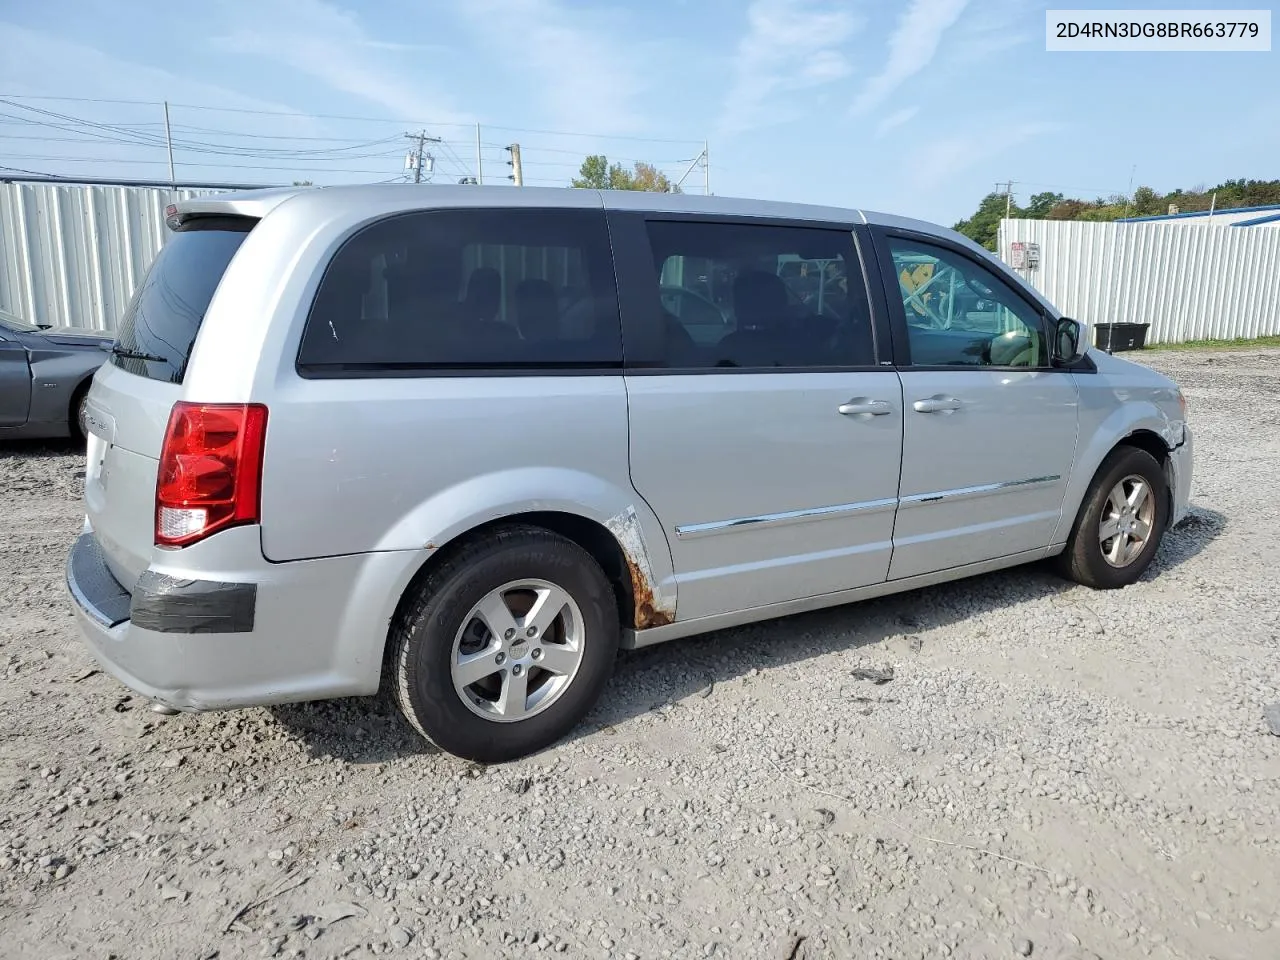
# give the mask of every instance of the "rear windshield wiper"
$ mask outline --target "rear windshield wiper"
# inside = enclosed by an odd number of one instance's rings
[[[112,356],[117,356],[154,362],[169,362],[168,358],[149,353],[135,351],[116,346],[111,349]]]

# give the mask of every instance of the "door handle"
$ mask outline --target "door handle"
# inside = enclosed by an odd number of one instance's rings
[[[936,396],[929,398],[918,400],[913,403],[913,409],[918,412],[925,413],[945,413],[960,409],[963,402],[954,397]]]
[[[879,416],[888,414],[892,411],[890,405],[887,401],[879,400],[873,400],[863,397],[856,397],[842,404],[838,408],[839,413],[846,416],[863,415]]]

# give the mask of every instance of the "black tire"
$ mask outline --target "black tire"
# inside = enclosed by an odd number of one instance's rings
[[[84,419],[89,389],[89,385],[87,384],[77,389],[73,395],[69,411],[68,424],[70,437],[74,443],[82,445],[87,443],[87,430]]]
[[[391,627],[384,677],[400,710],[419,733],[446,752],[474,761],[492,763],[516,760],[553,744],[576,726],[596,703],[613,671],[620,639],[620,625],[612,587],[592,556],[572,541],[541,528],[514,525],[464,545],[415,587]],[[523,720],[502,723],[475,714],[454,686],[451,670],[454,642],[475,604],[502,585],[525,579],[548,580],[568,593],[581,613],[583,630],[582,660],[567,686],[547,708]]]
[[[1121,446],[1111,452],[1100,467],[1084,499],[1064,552],[1055,559],[1058,572],[1066,578],[1095,589],[1118,589],[1136,582],[1146,570],[1156,553],[1169,519],[1169,501],[1167,481],[1161,466],[1149,453],[1135,447]],[[1123,566],[1114,565],[1106,559],[1100,537],[1101,525],[1112,490],[1128,477],[1139,477],[1148,484],[1153,502],[1152,530],[1141,550]]]

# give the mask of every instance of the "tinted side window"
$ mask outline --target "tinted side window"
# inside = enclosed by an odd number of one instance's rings
[[[867,295],[850,232],[834,229],[677,221],[649,221],[648,230],[658,284],[659,316],[665,331],[665,365],[674,368],[796,368],[874,365],[875,355]]]
[[[1048,366],[1047,345],[1039,313],[991,272],[970,258],[949,250],[913,240],[890,238],[889,244],[905,317],[913,365],[1040,367]]]
[[[184,224],[164,245],[134,293],[120,322],[111,362],[130,373],[151,379],[177,383],[182,382],[191,350],[213,296],[231,260],[257,221],[232,218],[199,218]]]
[[[603,213],[589,211],[466,209],[405,214],[378,222],[360,231],[340,249],[325,272],[307,322],[298,358],[299,369],[316,373],[371,370],[616,367],[621,365],[621,337],[609,242]]]

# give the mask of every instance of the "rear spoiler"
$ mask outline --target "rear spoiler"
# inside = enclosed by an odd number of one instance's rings
[[[307,188],[267,188],[258,190],[240,191],[198,197],[169,204],[165,210],[165,221],[170,230],[178,230],[187,220],[208,216],[234,216],[260,219],[283,202],[297,195]]]

